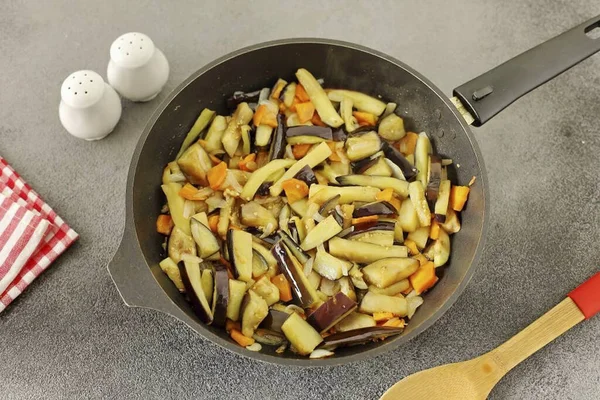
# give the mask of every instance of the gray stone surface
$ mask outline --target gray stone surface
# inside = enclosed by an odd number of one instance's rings
[[[483,0],[402,2],[312,1],[295,2],[173,1],[33,1],[13,0],[0,2],[0,152],[80,234],[82,239],[0,316],[0,392],[3,399],[78,398],[140,399],[157,398],[223,398],[270,399],[331,398],[374,399],[400,378],[424,368],[473,357],[500,344],[561,300],[568,291],[599,269],[600,141],[598,119],[600,112],[600,56],[596,56],[523,99],[476,132],[486,163],[491,184],[491,227],[483,259],[473,281],[455,306],[427,332],[390,354],[343,367],[291,370],[240,358],[202,339],[181,323],[157,312],[124,307],[105,269],[117,247],[124,224],[125,177],[133,149],[148,117],[170,90],[203,64],[232,50],[260,41],[286,37],[312,36],[342,39],[372,47],[399,58],[422,72],[449,94],[453,87],[524,50],[600,12],[599,2],[584,0]],[[104,141],[89,143],[70,137],[60,126],[57,113],[60,83],[72,71],[88,67],[104,75],[111,40],[131,29],[149,34],[168,57],[172,68],[167,89],[149,104],[124,104],[123,118],[116,131]],[[600,399],[600,317],[580,325],[518,367],[497,386],[490,399]]]

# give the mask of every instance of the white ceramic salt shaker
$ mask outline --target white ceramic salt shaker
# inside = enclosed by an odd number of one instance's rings
[[[158,49],[147,35],[137,32],[131,32],[122,35],[113,42],[110,49],[110,59],[107,70],[108,83],[122,96],[132,101],[143,102],[151,100],[158,95],[167,81],[169,73],[169,64],[164,54]]]
[[[61,88],[61,101],[59,107],[59,115],[61,123],[68,132],[76,137],[87,140],[99,140],[111,133],[121,117],[121,101],[115,90],[106,83],[99,74],[90,70],[80,70],[69,75],[64,81]]]

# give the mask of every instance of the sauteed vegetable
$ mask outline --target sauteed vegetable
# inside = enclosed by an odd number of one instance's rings
[[[258,352],[262,345],[276,346],[278,354],[289,350],[313,358],[329,357],[337,347],[360,344],[400,334],[423,300],[421,295],[438,283],[437,268],[444,266],[450,257],[450,235],[461,230],[459,215],[469,195],[469,187],[452,185],[446,171],[451,162],[435,154],[426,133],[406,132],[403,119],[394,113],[396,106],[364,93],[349,90],[327,89],[306,69],[296,71],[297,83],[278,79],[273,87],[248,93],[236,92],[226,101],[232,113],[226,116],[204,109],[186,137],[176,157],[164,170],[161,186],[167,201],[157,220],[157,231],[167,237],[165,248],[168,255],[159,265],[187,299],[202,322],[226,329],[235,343]]]

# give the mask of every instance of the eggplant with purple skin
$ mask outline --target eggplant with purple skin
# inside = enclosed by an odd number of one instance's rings
[[[347,139],[347,135],[344,131],[342,127],[341,127],[332,131],[332,140],[336,142],[343,142]]]
[[[328,127],[300,125],[298,126],[288,127],[285,136],[288,138],[300,136],[311,136],[320,138],[329,141],[333,140],[332,128]]]
[[[252,263],[253,257],[252,240],[252,236],[250,233],[240,230],[230,229],[227,233],[227,247],[229,255],[229,260],[233,267],[234,274],[236,278],[245,282],[249,282],[252,278]]]
[[[345,143],[345,147],[347,156],[350,161],[356,161],[371,156],[381,150],[382,142],[378,134],[374,131],[368,132],[357,136],[356,131],[349,135]]]
[[[229,282],[227,270],[222,264],[216,264],[214,271],[214,289],[212,301],[213,325],[220,327],[225,326],[227,315],[227,307],[229,300]]]
[[[187,296],[191,302],[193,310],[203,323],[211,324],[213,320],[213,315],[212,310],[208,302],[202,286],[200,266],[198,263],[180,261],[178,265]]]
[[[278,112],[277,117],[277,125],[272,139],[271,144],[269,155],[269,161],[276,159],[281,159],[284,157],[286,145],[285,123],[284,116]]]
[[[276,310],[271,308],[266,318],[261,322],[260,327],[266,329],[276,332],[283,333],[281,327],[285,321],[286,321],[290,314],[282,311]]]
[[[304,182],[310,187],[310,185],[318,183],[317,179],[312,169],[307,165],[306,165],[293,177]]]
[[[278,233],[280,237],[287,247],[290,250],[294,257],[296,257],[300,263],[305,264],[310,257],[300,246],[300,245],[293,240],[287,233],[283,231],[279,231]]]
[[[357,218],[375,215],[378,216],[395,217],[397,214],[395,207],[388,202],[384,201],[379,201],[375,202],[369,203],[354,209],[353,218]]]
[[[318,307],[317,309],[307,316],[307,322],[314,327],[317,331],[321,333],[326,331],[332,327],[357,308],[357,303],[341,292],[338,292],[337,294]]]
[[[246,93],[242,91],[235,91],[232,96],[228,98],[226,102],[227,108],[231,109],[235,109],[239,103],[244,102],[254,102],[254,103],[258,102],[261,90],[257,90],[255,91]]]
[[[366,222],[354,225],[354,230],[347,236],[349,237],[360,234],[368,232],[379,231],[394,231],[395,226],[395,222],[387,221],[375,221],[373,222]]]
[[[375,327],[370,327],[352,330],[344,332],[339,332],[328,336],[324,339],[323,344],[318,348],[329,349],[334,349],[340,347],[344,347],[368,343],[372,341],[381,340],[391,336],[399,335],[403,332],[403,328],[379,326],[373,326]]]
[[[351,164],[351,169],[354,174],[362,174],[377,163],[381,157],[382,153],[378,152],[371,156],[363,159],[358,160],[352,163]]]
[[[435,210],[435,204],[438,198],[440,190],[441,176],[442,169],[441,158],[436,155],[432,154],[429,158],[429,177],[426,189],[426,198],[429,206],[431,210]]]
[[[296,303],[305,308],[308,308],[319,301],[319,296],[308,280],[303,271],[303,267],[291,254],[282,241],[275,243],[271,251],[284,275],[291,285],[292,293]]]
[[[294,312],[287,319],[282,326],[282,330],[287,339],[288,339],[298,353],[302,355],[309,355],[323,340],[318,332],[298,314]]]
[[[336,222],[341,226],[343,226],[344,220],[343,216],[342,215],[338,210],[338,208],[333,208],[335,209],[330,210],[328,214],[328,216],[333,216]]]
[[[322,217],[326,217],[328,216],[330,211],[334,209],[339,204],[339,200],[341,196],[339,193],[323,203],[318,212]]]
[[[411,181],[417,176],[418,170],[397,150],[386,142],[382,142],[382,149],[384,153],[386,158],[396,165],[401,169],[402,173],[407,181]]]

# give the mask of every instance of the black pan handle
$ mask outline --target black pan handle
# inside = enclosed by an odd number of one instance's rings
[[[137,307],[153,309],[173,316],[189,324],[193,321],[166,295],[154,277],[155,272],[163,275],[163,271],[150,271],[147,265],[143,262],[144,258],[135,240],[135,234],[126,226],[121,243],[113,258],[107,266],[110,275],[125,304],[130,307]],[[128,226],[133,226],[133,221],[127,220]]]
[[[600,27],[600,16],[597,16],[517,56],[470,81],[454,89],[454,94],[474,119],[473,126],[480,126],[522,96],[567,70],[600,50],[600,38],[594,39],[586,33]]]

